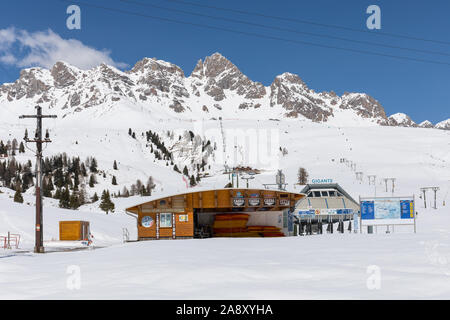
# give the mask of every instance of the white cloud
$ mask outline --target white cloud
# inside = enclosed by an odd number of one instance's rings
[[[123,68],[127,66],[125,63],[117,62],[110,57],[111,52],[107,50],[100,50],[90,47],[75,39],[64,39],[50,29],[45,31],[41,31],[30,33],[25,30],[18,30],[11,27],[6,29],[0,29],[0,62],[17,66],[18,67],[25,67],[38,66],[50,68],[58,61],[63,61],[82,69],[88,69],[97,66],[102,63],[114,66],[119,68]]]

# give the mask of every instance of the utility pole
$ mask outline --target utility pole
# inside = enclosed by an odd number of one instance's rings
[[[37,125],[34,139],[29,139],[26,133],[24,139],[26,143],[30,142],[32,143],[36,143],[36,188],[36,209],[35,232],[35,244],[34,253],[44,253],[43,236],[43,213],[42,194],[41,190],[42,186],[42,143],[47,143],[51,142],[48,132],[47,130],[44,141],[42,138],[42,118],[56,118],[56,115],[42,115],[42,109],[40,106],[36,106],[37,111],[36,115],[23,115],[18,118],[20,119],[29,118],[33,118],[37,119]]]

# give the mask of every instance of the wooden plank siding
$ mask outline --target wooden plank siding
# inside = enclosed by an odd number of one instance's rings
[[[61,241],[75,241],[88,240],[89,236],[89,222],[85,221],[59,221],[59,237]]]
[[[132,207],[125,209],[137,215],[138,240],[153,239],[165,239],[192,238],[194,235],[194,210],[200,212],[229,212],[233,211],[233,199],[238,197],[245,199],[245,204],[238,209],[244,211],[252,210],[257,211],[262,210],[279,211],[294,206],[297,201],[306,195],[275,190],[255,189],[228,189],[223,189],[200,191],[170,196],[154,200]],[[158,227],[156,222],[160,222],[160,213],[172,213],[172,227]],[[142,217],[150,217],[152,222],[151,226],[144,227],[142,224]],[[269,206],[264,203],[264,198],[271,198],[275,200],[274,204]],[[260,199],[259,204],[255,205],[256,201],[249,204],[248,199]],[[187,214],[187,221],[184,221]]]

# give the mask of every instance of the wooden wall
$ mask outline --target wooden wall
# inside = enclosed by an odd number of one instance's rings
[[[193,237],[194,233],[194,226],[193,215],[194,209],[207,209],[204,211],[219,212],[224,210],[231,211],[233,204],[233,198],[237,197],[246,199],[245,207],[250,206],[247,199],[252,198],[260,198],[260,205],[253,206],[254,210],[264,206],[263,198],[272,198],[276,201],[270,210],[282,210],[295,204],[295,201],[302,197],[301,195],[284,192],[257,189],[253,190],[241,189],[222,189],[220,190],[213,190],[196,192],[173,196],[151,201],[132,208],[134,212],[138,213],[138,239],[150,239],[186,237]],[[157,226],[160,213],[172,213],[172,227],[161,228]],[[153,223],[149,228],[142,225],[142,218],[146,216],[152,217]],[[180,216],[185,214],[189,215],[187,221],[180,221]]]
[[[59,221],[59,237],[62,242],[67,240],[74,241],[86,240],[88,238],[89,228],[89,222],[85,221]]]

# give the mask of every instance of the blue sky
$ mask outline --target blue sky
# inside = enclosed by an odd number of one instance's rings
[[[416,123],[428,119],[434,123],[450,118],[450,91],[448,77],[450,73],[450,22],[448,18],[450,2],[442,0],[430,2],[423,1],[329,0],[302,1],[284,0],[271,1],[255,0],[181,0],[207,5],[288,18],[284,21],[179,3],[168,0],[90,0],[69,2],[56,0],[17,0],[0,2],[0,30],[14,29],[16,34],[27,34],[26,40],[17,41],[6,48],[0,38],[0,82],[15,81],[22,66],[53,63],[52,59],[67,55],[83,66],[94,64],[103,59],[122,68],[130,68],[143,57],[154,57],[178,64],[188,76],[198,60],[218,51],[238,66],[240,70],[252,79],[269,86],[276,75],[287,71],[297,74],[315,91],[366,92],[378,100],[384,107],[388,115],[398,112],[408,113]],[[444,53],[439,55],[369,45],[247,25],[159,9],[151,5],[232,19],[281,28],[396,46]],[[442,62],[447,64],[426,63],[358,53],[264,38],[274,37],[383,54]],[[57,43],[65,43],[58,52],[52,52],[44,58],[39,53],[40,47],[30,47],[30,41],[38,39],[36,32],[42,32]],[[66,26],[66,8],[71,4],[78,4],[81,9],[81,30],[69,30]],[[374,3],[381,8],[381,30],[368,30],[366,26],[366,8]],[[261,37],[223,31],[186,24],[178,24],[125,13],[125,11],[150,16],[206,25],[257,34]],[[327,25],[337,25],[369,32],[357,32],[308,24],[294,23],[292,19],[306,20]],[[449,42],[446,44],[383,36],[381,32]],[[122,12],[111,11],[104,8],[115,8]],[[68,38],[79,41],[67,42]],[[87,4],[105,7],[96,8]],[[141,5],[132,2],[146,3]]]

